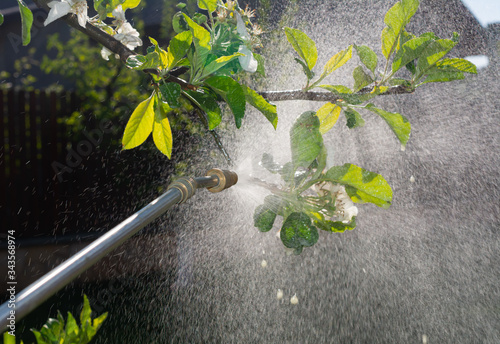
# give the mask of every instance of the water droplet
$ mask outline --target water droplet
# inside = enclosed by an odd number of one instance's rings
[[[423,344],[427,344],[428,343],[428,339],[427,335],[423,334],[425,335],[422,335],[422,342]]]
[[[413,183],[415,182],[415,180],[414,176],[411,176],[410,178],[410,182]]]
[[[290,303],[294,305],[298,304],[299,300],[298,302],[298,298],[295,293],[291,298],[290,301]]]
[[[262,260],[261,265],[264,269],[265,268],[267,267],[267,261],[266,260]]]
[[[277,294],[277,299],[280,300],[283,298],[283,291],[280,289],[278,289]]]

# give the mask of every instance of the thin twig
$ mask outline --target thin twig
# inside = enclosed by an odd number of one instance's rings
[[[283,91],[268,91],[258,92],[260,95],[269,101],[278,101],[297,100],[320,101],[335,101],[342,96],[329,92],[304,91],[302,90],[285,90]],[[408,94],[413,92],[413,90],[403,86],[395,86],[390,88],[385,92],[380,95],[404,94]],[[374,89],[371,87],[365,87],[356,93],[351,95],[361,94],[365,94],[369,93]]]

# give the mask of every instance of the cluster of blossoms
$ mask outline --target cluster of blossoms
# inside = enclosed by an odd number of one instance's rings
[[[338,184],[334,184],[330,182],[325,182],[315,185],[315,189],[319,197],[324,197],[330,194],[335,201],[335,211],[332,220],[335,221],[340,221],[344,223],[348,223],[351,222],[352,218],[358,215],[358,209],[350,198],[345,190],[344,186]]]
[[[132,27],[130,23],[126,20],[124,12],[120,4],[117,8],[112,11],[112,15],[116,18],[114,19],[113,24],[116,28],[113,37],[118,40],[128,48],[128,49],[133,50],[137,47],[142,45],[142,41],[139,37],[138,31]],[[103,47],[101,51],[101,55],[105,60],[109,60],[109,56],[113,53],[105,47]]]
[[[263,33],[263,32],[259,25],[251,23],[250,19],[255,16],[255,10],[249,10],[248,4],[245,10],[240,9],[236,0],[227,0],[224,6],[220,6],[217,12],[217,18],[221,23],[232,17],[236,18],[236,26],[238,34],[244,42],[239,48],[238,52],[244,55],[238,57],[240,64],[245,71],[252,73],[256,72],[258,66],[258,62],[253,55],[251,48],[261,46],[258,36]],[[247,28],[247,23],[252,27],[250,33]]]
[[[137,47],[142,45],[142,41],[139,37],[138,31],[132,27],[125,17],[125,12],[120,4],[111,12],[115,19],[112,23],[115,27],[114,30],[97,19],[90,19],[99,26],[108,29],[107,32],[112,34],[112,36],[126,46],[128,49],[133,50]],[[88,7],[86,0],[62,0],[60,1],[53,1],[47,4],[50,9],[48,16],[44,23],[45,26],[58,19],[70,13],[77,15],[79,25],[85,28],[89,18],[87,12]],[[101,55],[105,60],[109,60],[109,56],[113,53],[104,46],[101,51]]]

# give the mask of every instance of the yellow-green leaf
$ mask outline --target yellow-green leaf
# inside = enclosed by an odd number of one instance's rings
[[[139,104],[132,114],[126,126],[122,141],[123,149],[132,149],[142,144],[148,137],[152,130],[154,119],[154,98],[152,94],[150,97]]]
[[[306,34],[299,30],[287,27],[285,27],[285,31],[287,39],[290,43],[294,49],[305,62],[310,70],[315,66],[318,57],[317,50],[315,42],[306,35]]]
[[[344,185],[349,196],[355,203],[372,203],[380,207],[387,208],[391,205],[392,199],[392,189],[385,179],[380,175],[366,170],[358,166],[351,164],[345,164],[342,166],[335,166],[329,169],[325,175],[325,179]]]
[[[157,105],[155,111],[155,117],[153,125],[153,139],[156,146],[160,151],[170,159],[171,157],[173,143],[173,139],[171,129],[167,115],[167,113],[171,111],[171,108],[165,103],[160,101]]]
[[[217,0],[198,0],[198,6],[200,9],[209,10],[210,12],[214,12],[217,8]]]
[[[448,69],[448,68],[468,73],[477,74],[477,69],[475,65],[471,62],[465,59],[459,58],[444,58],[436,63],[436,66],[440,69]]]
[[[273,126],[276,129],[278,121],[278,117],[276,107],[276,105],[271,104],[265,99],[255,91],[245,85],[242,85],[242,88],[245,94],[245,98],[247,102],[260,111],[269,121]]]
[[[341,108],[335,104],[329,103],[325,103],[316,113],[316,115],[319,119],[320,123],[319,130],[321,134],[324,134],[330,130],[334,126],[338,119],[341,112]]]
[[[371,111],[377,114],[384,119],[391,129],[395,134],[401,143],[403,149],[404,148],[409,139],[411,131],[411,125],[406,117],[398,113],[393,113],[377,108],[371,103],[365,106],[366,109]]]
[[[352,50],[353,46],[352,45],[348,47],[348,48],[341,51],[334,55],[326,64],[324,68],[324,70],[321,77],[325,77],[330,74],[337,69],[342,66],[348,61],[351,59],[352,55]]]
[[[200,61],[200,62],[204,62],[211,49],[210,42],[211,37],[209,32],[204,28],[195,22],[185,14],[183,12],[183,15],[187,23],[191,30],[193,37],[193,41],[195,46],[196,52]]]
[[[122,8],[123,10],[130,9],[137,7],[140,4],[141,0],[125,0],[122,4]]]

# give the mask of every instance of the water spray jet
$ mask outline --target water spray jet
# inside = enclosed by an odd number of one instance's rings
[[[181,177],[171,184],[165,193],[113,228],[66,261],[30,285],[18,294],[14,302],[8,301],[0,306],[0,331],[2,332],[8,329],[13,311],[15,322],[20,320],[61,289],[143,228],[148,224],[163,214],[174,205],[183,203],[195,194],[196,189],[206,188],[213,193],[222,191],[236,184],[238,180],[237,174],[233,171],[217,169],[210,169],[205,177]]]

